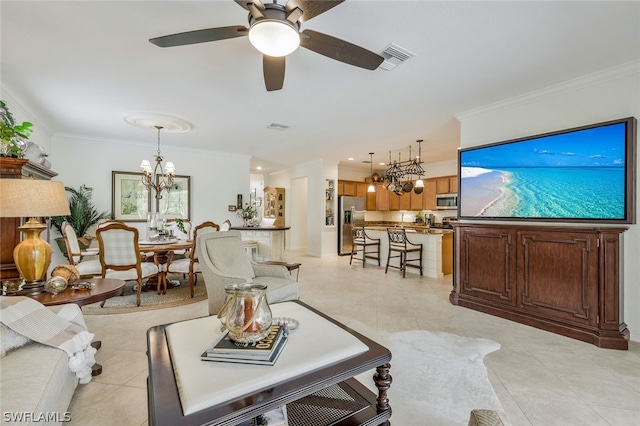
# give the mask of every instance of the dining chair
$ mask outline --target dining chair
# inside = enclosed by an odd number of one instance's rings
[[[355,255],[356,260],[362,260],[362,267],[364,268],[366,264],[366,259],[370,259],[377,260],[379,267],[380,265],[380,239],[372,238],[367,235],[364,226],[352,226],[352,246],[350,260],[350,266]],[[362,259],[358,259],[358,252],[362,251]],[[367,248],[374,248],[368,252]]]
[[[138,244],[139,234],[137,229],[115,221],[109,221],[100,224],[96,231],[99,247],[99,257],[101,265],[101,277],[106,278],[114,278],[128,281],[137,280],[137,296],[136,303],[139,307],[141,302],[142,281],[153,276],[157,276],[159,271],[157,263],[147,262],[142,262]]]
[[[180,274],[188,274],[189,280],[191,298],[194,297],[195,290],[195,286],[197,283],[197,274],[202,272],[198,261],[196,247],[196,240],[199,233],[201,235],[208,232],[216,232],[220,230],[220,226],[213,222],[209,221],[205,221],[194,228],[193,233],[193,246],[188,253],[188,257],[175,259],[173,253],[171,252],[167,267],[167,273]]]
[[[389,267],[399,269],[403,272],[403,279],[406,275],[406,268],[411,267],[419,269],[421,277],[423,274],[423,263],[422,244],[416,244],[412,243],[408,240],[405,228],[387,228],[387,232],[389,241],[389,246],[385,273],[387,273]],[[399,266],[390,265],[390,259],[399,257]],[[418,254],[418,257],[409,258],[410,254]],[[392,257],[391,253],[398,253]],[[415,262],[419,262],[418,264],[410,263],[408,262]]]
[[[66,221],[64,221],[61,226],[62,233],[65,243],[69,263],[76,267],[81,276],[100,276],[102,272],[102,268],[100,262],[97,258],[91,259],[85,259],[85,256],[94,256],[99,253],[95,252],[81,251],[77,235],[73,227]]]
[[[232,225],[231,224],[230,220],[226,219],[220,227],[220,231],[228,231],[230,230]],[[195,240],[195,235],[194,238]]]

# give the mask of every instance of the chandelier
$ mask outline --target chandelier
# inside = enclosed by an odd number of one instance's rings
[[[163,158],[160,152],[160,132],[163,127],[155,124],[158,134],[157,139],[158,144],[157,153],[155,157],[156,166],[152,169],[149,161],[144,159],[140,165],[140,167],[143,173],[142,182],[148,189],[155,189],[155,196],[158,200],[162,198],[162,191],[171,187],[174,181],[175,173],[175,165],[171,162],[167,162],[165,167],[163,168],[162,164]]]
[[[421,144],[423,140],[417,140],[418,146],[418,155],[414,158],[411,153],[411,145],[409,148],[409,160],[401,160],[401,154],[398,152],[398,160],[392,162],[391,157],[391,151],[389,151],[389,162],[386,166],[390,167],[386,171],[384,177],[385,185],[388,190],[393,192],[397,195],[401,195],[412,190],[417,194],[421,194],[424,189],[424,183],[421,177],[426,173],[420,164],[423,164],[421,152]],[[414,185],[411,181],[412,175],[418,178]]]

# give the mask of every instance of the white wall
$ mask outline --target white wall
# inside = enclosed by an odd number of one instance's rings
[[[320,257],[331,255],[337,255],[336,245],[337,241],[336,227],[324,227],[324,178],[337,180],[337,165],[325,165],[322,160],[314,160],[283,171],[275,173],[265,177],[265,185],[285,188],[287,194],[291,194],[291,183],[293,179],[307,178],[307,202],[304,206],[301,201],[291,200],[289,196],[285,198],[286,212],[286,222],[291,223],[291,215],[297,215],[298,209],[307,209],[307,220],[306,227],[307,241],[306,246],[308,255]],[[301,230],[293,228],[288,231],[287,248],[289,248],[289,242],[300,240],[295,234]]]
[[[112,171],[123,171],[138,172],[140,163],[143,158],[152,161],[156,151],[156,146],[144,145],[129,141],[107,140],[56,135],[52,138],[50,156],[53,170],[60,174],[55,179],[75,188],[83,184],[93,188],[93,200],[98,210],[112,212]],[[177,175],[191,175],[191,220],[194,225],[210,220],[220,224],[228,219],[235,225],[241,225],[242,219],[236,217],[235,212],[228,212],[228,205],[236,205],[237,194],[243,194],[243,200],[249,201],[250,175],[250,157],[216,152],[194,151],[168,146],[161,143],[161,151],[165,161],[174,161]],[[56,265],[65,261],[54,243],[54,257],[51,265]],[[144,232],[144,222],[128,222],[140,230]]]
[[[623,67],[592,75],[541,91],[458,115],[461,125],[461,147],[469,147],[487,143],[500,141],[632,116],[640,119],[640,63],[636,62]],[[624,267],[621,287],[623,291],[623,318],[631,333],[631,340],[640,342],[640,246],[640,225],[630,225],[629,230],[624,233],[623,254]],[[636,193],[639,187],[640,174],[636,173]],[[636,196],[636,210],[640,209],[640,197]],[[636,164],[640,166],[640,160],[636,159]]]

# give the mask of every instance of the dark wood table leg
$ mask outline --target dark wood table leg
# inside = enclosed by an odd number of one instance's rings
[[[392,382],[392,377],[389,373],[390,367],[390,363],[388,363],[383,365],[376,368],[376,372],[373,377],[375,384],[378,389],[377,406],[378,410],[390,410],[388,395],[387,397],[387,392],[389,389]],[[387,420],[383,425],[390,426],[390,421]]]

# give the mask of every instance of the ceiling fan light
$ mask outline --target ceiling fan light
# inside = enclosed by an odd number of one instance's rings
[[[249,31],[249,39],[252,45],[263,54],[274,57],[280,57],[288,55],[297,49],[300,44],[300,38],[299,33],[295,27],[288,21],[284,20],[262,19],[253,23]]]

